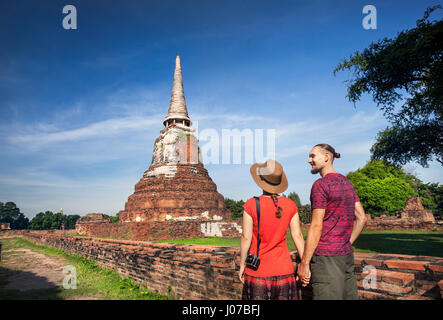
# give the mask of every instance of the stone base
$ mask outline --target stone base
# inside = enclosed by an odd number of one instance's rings
[[[230,211],[226,208],[223,196],[217,192],[217,187],[208,174],[207,170],[200,164],[178,164],[170,165],[153,165],[144,174],[142,178],[135,186],[135,192],[128,199],[125,205],[125,210],[121,211],[119,215],[120,222],[166,221],[176,221],[203,219],[219,220],[230,219],[231,215]]]

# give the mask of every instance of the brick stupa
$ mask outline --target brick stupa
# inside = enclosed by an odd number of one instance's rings
[[[164,127],[160,132],[160,136],[155,141],[152,160],[150,167],[135,186],[135,192],[129,197],[124,210],[119,213],[119,222],[162,221],[183,221],[200,219],[205,220],[220,220],[231,219],[231,213],[226,208],[223,196],[217,192],[217,187],[210,177],[203,165],[197,139],[194,134],[195,129],[191,128],[192,123],[188,114],[183,87],[180,59],[177,55],[172,92],[168,112],[163,123]]]

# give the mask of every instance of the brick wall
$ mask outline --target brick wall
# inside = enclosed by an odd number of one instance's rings
[[[231,237],[239,237],[241,234],[241,225],[234,221],[228,220],[224,221],[202,220],[192,220],[188,221],[161,221],[141,222],[97,223],[76,223],[76,233],[83,235],[106,237],[110,237],[116,239],[143,241],[147,241],[155,239],[159,240],[177,238],[196,238],[208,236]]]
[[[171,288],[172,293],[186,299],[240,299],[242,286],[238,279],[239,257],[239,248],[211,246],[173,244],[85,237],[77,237],[68,232],[58,231],[2,231],[0,237],[20,236],[32,242],[57,248],[90,259],[102,266],[116,270],[123,276],[127,276],[150,289],[165,293]],[[355,271],[361,299],[440,299],[443,288],[443,258],[417,256],[355,253]],[[373,271],[365,271],[367,264],[375,267],[376,287],[365,289],[365,279]],[[309,299],[311,295],[309,287],[303,290],[304,299]],[[292,252],[292,258],[296,260],[296,252]]]

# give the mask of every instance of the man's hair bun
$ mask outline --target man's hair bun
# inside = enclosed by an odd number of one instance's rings
[[[339,158],[341,157],[340,153],[335,152],[335,149],[331,146],[328,144],[318,144],[313,147],[319,147],[329,152],[333,155],[333,158]]]

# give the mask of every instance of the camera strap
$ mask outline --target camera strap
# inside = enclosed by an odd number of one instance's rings
[[[258,197],[253,197],[255,198],[255,202],[257,213],[257,258],[258,256],[258,251],[260,247],[260,245],[261,239],[259,238],[260,230],[260,198]]]
[[[257,258],[259,255],[259,248],[261,240],[259,237],[260,218],[260,201],[259,197],[253,197],[256,199],[256,203],[257,219],[258,223],[257,234]]]
[[[254,195],[254,197],[256,201],[256,205],[257,219],[258,223],[257,234],[257,249],[256,254],[258,258],[259,255],[259,248],[261,240],[260,240],[259,236],[260,218],[260,201],[259,197],[255,197]],[[249,254],[249,248],[248,250],[248,256]]]

